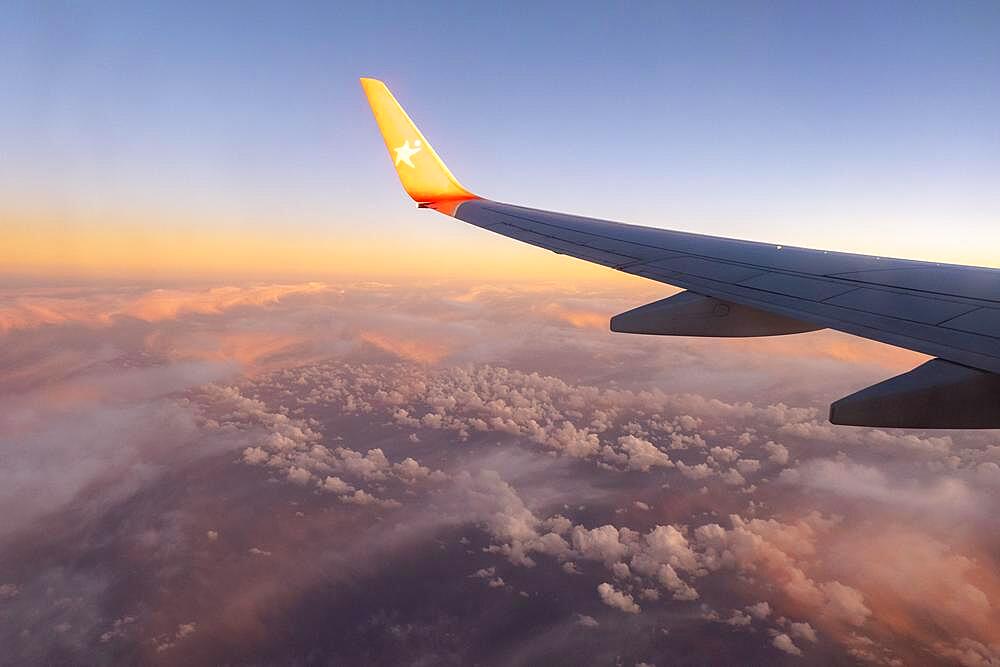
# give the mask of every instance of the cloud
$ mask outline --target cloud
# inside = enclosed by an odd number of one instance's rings
[[[792,622],[789,626],[789,631],[792,637],[814,643],[818,642],[818,637],[816,632],[808,622]]]
[[[637,614],[642,610],[634,601],[631,595],[622,592],[616,589],[611,585],[605,582],[596,587],[602,601],[609,606],[631,614]]]
[[[180,623],[175,632],[171,635],[161,635],[153,639],[153,646],[157,652],[162,652],[173,648],[179,642],[189,637],[195,633],[197,626],[196,622]]]
[[[783,466],[788,464],[789,460],[789,450],[783,445],[772,441],[768,441],[763,448],[768,454],[768,460],[772,463]]]
[[[797,656],[801,656],[802,652],[794,643],[790,637],[787,634],[781,633],[775,636],[772,640],[772,645],[776,648],[786,653]]]
[[[665,453],[661,451],[649,441],[638,438],[632,435],[627,435],[619,438],[619,444],[623,452],[628,458],[628,468],[634,470],[647,471],[654,467],[673,467],[673,463]]]
[[[611,525],[607,525],[588,530],[582,526],[574,526],[571,535],[571,539],[574,550],[584,558],[601,561],[610,566],[620,561],[628,552],[628,546],[620,541],[620,534],[619,529]]]
[[[174,319],[183,315],[218,315],[236,307],[273,305],[288,296],[316,294],[328,291],[330,286],[320,283],[301,283],[284,285],[231,286],[203,288],[136,290],[118,289],[101,291],[94,289],[37,288],[19,292],[0,292],[0,333],[18,329],[73,323],[103,327],[110,326],[117,318],[130,317],[149,322],[157,322]]]
[[[894,504],[924,511],[964,512],[974,507],[974,497],[966,482],[953,478],[939,478],[928,484],[921,484],[917,482],[901,483],[891,479],[881,470],[872,466],[827,459],[815,459],[806,462],[793,469],[786,469],[778,476],[781,481],[850,498],[858,498],[885,504]]]
[[[951,660],[964,667],[993,667],[1000,664],[1000,643],[989,646],[968,638],[962,638],[951,644],[944,642],[939,642],[935,644],[933,649],[936,654],[944,658]]]
[[[736,627],[749,626],[752,622],[752,616],[740,610],[733,610],[731,617],[726,620],[725,623]]]
[[[144,587],[148,606],[119,607],[120,587],[85,599],[104,615],[89,622],[54,611],[42,634],[82,645],[171,645],[171,659],[183,659],[177,624],[198,617],[197,632],[183,638],[189,646],[277,641],[259,619],[309,618],[341,603],[363,608],[350,592],[392,574],[399,587],[417,586],[394,565],[401,559],[416,573],[426,553],[456,572],[462,595],[490,595],[483,614],[513,600],[529,606],[551,589],[553,628],[544,641],[588,624],[575,616],[582,595],[626,612],[591,638],[630,642],[641,657],[677,645],[665,634],[655,646],[629,632],[667,618],[710,618],[714,607],[735,624],[726,634],[767,631],[789,639],[786,648],[758,641],[763,651],[809,648],[822,633],[824,658],[920,661],[929,657],[985,665],[999,640],[997,543],[991,514],[1000,454],[989,434],[904,432],[833,427],[825,422],[825,399],[889,363],[833,350],[837,337],[745,345],[617,336],[565,314],[588,308],[572,291],[357,285],[314,290],[173,288],[155,293],[130,288],[28,295],[8,310],[2,365],[11,399],[0,408],[0,446],[9,454],[0,499],[11,524],[42,527],[68,515],[159,586],[175,571],[214,572],[215,582],[196,581],[170,601]],[[385,603],[395,617],[363,626],[386,628],[376,655],[392,660],[393,636],[426,648],[415,638],[437,593],[406,591],[411,606]],[[0,588],[3,606],[51,603],[32,578],[16,575]],[[104,563],[87,539],[64,548],[69,563]],[[207,503],[199,474],[224,482],[228,493]],[[595,312],[616,312],[621,296],[586,295]],[[204,600],[237,631],[208,624],[193,597]],[[854,369],[812,374],[838,354],[856,364]],[[443,622],[433,637],[460,636],[468,618]],[[695,639],[717,622],[697,620],[684,628]],[[483,571],[482,586],[469,586],[464,573]],[[42,554],[57,538],[28,547]],[[115,516],[113,531],[95,522]],[[434,589],[447,598],[449,580]],[[748,649],[747,660],[769,659]]]
[[[431,364],[438,362],[449,354],[449,348],[438,341],[413,339],[378,331],[363,331],[359,336],[361,340],[395,356],[406,360],[420,363]]]
[[[355,488],[340,478],[335,476],[327,476],[324,480],[322,486],[323,490],[339,494],[346,494],[351,493],[356,489]]]
[[[746,609],[750,614],[752,616],[757,619],[762,620],[768,617],[771,613],[771,608],[768,602],[762,601],[746,607]]]
[[[558,303],[550,303],[540,307],[539,311],[560,321],[568,323],[577,328],[592,328],[603,331],[607,330],[609,326],[609,314],[580,308],[570,308]]]
[[[871,614],[871,610],[865,603],[863,594],[858,590],[837,581],[830,581],[819,584],[819,588],[825,595],[826,611],[834,617],[842,620],[851,625],[862,626]]]

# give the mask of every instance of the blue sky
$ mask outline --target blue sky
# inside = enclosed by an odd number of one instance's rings
[[[121,210],[157,213],[157,225],[209,218],[230,229],[273,227],[294,234],[434,234],[451,240],[475,233],[458,225],[433,225],[416,215],[395,181],[356,79],[363,74],[384,79],[465,185],[484,196],[541,207],[715,234],[878,253],[1000,265],[1000,3],[705,3],[594,4],[276,3],[25,3],[0,8],[0,193],[6,200],[98,215]]]

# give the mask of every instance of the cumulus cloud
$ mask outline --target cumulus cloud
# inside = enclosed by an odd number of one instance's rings
[[[673,463],[667,455],[658,449],[651,442],[627,434],[619,439],[621,450],[628,458],[628,468],[634,470],[647,471],[656,466],[663,467],[673,467]]]
[[[787,634],[781,633],[775,636],[772,640],[772,645],[776,648],[786,653],[797,656],[801,656],[802,652],[794,643],[790,637]]]
[[[359,489],[353,492],[353,494],[345,495],[340,497],[341,502],[362,506],[374,506],[389,509],[401,507],[402,504],[398,501],[391,499],[385,499],[379,498],[363,490]]]
[[[746,607],[747,612],[756,619],[762,620],[768,617],[771,613],[771,608],[768,602],[762,601]]]
[[[752,617],[748,614],[740,610],[733,610],[732,615],[725,621],[728,625],[737,626],[749,626],[752,622]]]
[[[347,494],[351,493],[356,489],[355,488],[340,478],[335,476],[327,476],[324,480],[322,486],[323,490],[339,494]]]
[[[939,642],[934,644],[933,649],[936,654],[953,661],[963,667],[993,667],[1000,664],[1000,644],[987,645],[968,638],[962,638],[953,643]]]
[[[808,622],[792,622],[789,626],[790,635],[795,638],[800,639],[814,643],[818,642],[818,637],[816,632]]]
[[[32,406],[42,394],[0,409],[1,444],[35,442],[41,427],[63,422],[45,438],[68,434],[94,461],[60,460],[57,473],[38,478],[66,480],[45,511],[64,506],[84,491],[113,508],[101,486],[106,478],[135,478],[126,491],[141,489],[150,471],[173,469],[178,452],[222,451],[248,485],[259,484],[255,511],[280,496],[272,515],[298,517],[254,538],[219,515],[175,527],[169,542],[152,531],[143,540],[187,553],[190,536],[215,559],[226,550],[263,557],[247,567],[274,569],[273,579],[256,571],[256,590],[273,585],[292,553],[306,565],[295,572],[332,571],[303,557],[302,535],[350,551],[378,576],[378,554],[421,553],[414,545],[457,549],[476,564],[455,567],[468,593],[523,602],[500,591],[532,589],[532,577],[560,577],[546,586],[581,587],[605,604],[629,614],[664,611],[732,623],[731,632],[769,632],[773,648],[797,655],[823,637],[823,651],[889,663],[898,654],[913,661],[932,656],[965,664],[989,664],[998,641],[996,535],[987,509],[999,479],[1000,449],[987,436],[837,428],[827,424],[819,397],[837,393],[800,370],[787,371],[771,352],[763,360],[779,380],[738,387],[741,362],[760,352],[728,347],[710,359],[697,342],[614,337],[566,318],[579,304],[533,309],[530,304],[557,301],[550,293],[528,297],[513,290],[409,291],[383,285],[356,288],[133,290],[74,306],[66,293],[30,313],[23,302],[5,313],[9,337],[47,336],[61,327],[98,331],[108,342],[59,360],[49,354],[15,370],[26,386],[48,386],[45,401],[80,401],[95,365],[103,365],[113,418],[81,428],[78,414],[99,415],[92,407],[62,415]],[[215,628],[179,635],[187,615],[172,616],[153,639],[131,608],[108,611],[89,636],[110,644],[144,638],[146,647],[203,641]],[[268,369],[234,380],[233,370],[178,368],[180,358],[242,359],[233,337],[251,336]],[[4,606],[39,598],[31,583],[0,585]],[[781,395],[805,396],[797,407],[773,402],[767,387],[788,380],[799,389]],[[529,472],[512,472],[484,452],[522,452]],[[61,616],[48,625],[67,641],[87,625]],[[330,525],[378,526],[346,535],[303,527],[322,518]],[[128,416],[138,390],[155,378],[155,397]],[[419,636],[412,618],[399,618],[394,636]],[[569,609],[564,620],[591,629],[598,621]],[[85,380],[71,386],[49,374],[54,365]],[[162,368],[132,376],[120,369],[148,361]],[[153,432],[135,457],[118,458],[115,451],[140,443]],[[504,325],[511,313],[533,313],[516,328]],[[173,552],[161,547],[156,556],[174,567]],[[799,365],[813,363],[780,340]],[[689,364],[707,369],[696,378],[684,377]],[[682,394],[701,381],[706,394]],[[322,338],[308,332],[322,321]],[[701,605],[702,595],[724,613]]]
[[[782,466],[787,465],[789,461],[789,451],[787,447],[773,441],[768,441],[763,447],[764,451],[768,453],[768,460],[772,463]]]
[[[408,443],[414,428],[451,434],[461,443],[494,434],[573,460],[589,460],[597,470],[667,476],[670,488],[688,483],[743,486],[764,471],[787,465],[803,431],[821,448],[840,437],[824,431],[814,411],[778,406],[759,407],[649,392],[598,389],[496,367],[429,367],[404,365],[319,364],[295,371],[284,381],[296,383],[300,408],[334,408],[350,414],[389,418]],[[729,526],[688,520],[688,525],[655,525],[643,531],[608,523],[592,526],[529,509],[515,489],[494,473],[455,476],[469,509],[493,539],[488,549],[518,566],[533,567],[540,558],[554,558],[566,574],[580,573],[579,561],[595,561],[615,580],[631,587],[605,589],[605,597],[615,593],[656,603],[698,600],[697,580],[707,574],[731,571],[779,591],[778,599],[732,614],[732,621],[770,617],[773,604],[789,606],[809,619],[785,628],[788,639],[813,643],[816,625],[834,637],[847,637],[847,629],[875,622],[867,584],[849,572],[824,571],[819,551],[831,543],[838,517],[785,510],[793,519],[754,518],[764,505],[749,502],[746,515],[731,515]],[[383,450],[361,453],[344,446],[331,448],[319,443],[270,442],[266,466],[284,466],[283,458],[309,470],[306,459],[327,467],[314,469],[318,479],[340,475],[360,483],[429,480],[436,474],[410,457],[394,464]],[[897,489],[950,491],[946,485],[902,483],[871,464],[855,469],[847,459],[807,459],[805,463],[777,475],[783,489],[801,488],[872,499],[880,482]],[[878,442],[877,451],[920,451],[921,461],[947,461],[952,447],[947,439],[910,437],[870,432],[852,438],[862,448]],[[833,478],[858,472],[852,486],[833,489]],[[368,490],[361,490],[360,501],[376,497]],[[306,424],[299,427],[306,439],[313,428]],[[783,445],[767,437],[782,435]],[[269,387],[266,377],[255,386]],[[336,494],[347,490],[335,482]],[[667,451],[683,453],[673,459]],[[700,491],[711,496],[710,485]]]
[[[602,601],[609,606],[631,614],[637,614],[642,610],[634,601],[632,596],[616,589],[611,584],[604,582],[597,587],[598,593]]]

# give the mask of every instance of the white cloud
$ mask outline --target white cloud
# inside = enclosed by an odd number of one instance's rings
[[[1000,664],[1000,643],[990,646],[978,641],[964,637],[952,643],[944,642],[936,642],[932,648],[937,655],[954,661],[963,667],[994,667]]]
[[[746,609],[750,614],[752,616],[757,619],[762,620],[768,617],[771,613],[771,608],[768,602],[762,601],[746,607]]]
[[[262,447],[248,447],[243,452],[242,458],[245,463],[252,465],[259,465],[265,463],[270,458],[268,453]]]
[[[326,491],[339,494],[347,494],[353,492],[355,488],[340,478],[335,476],[327,476],[323,482],[321,488]]]
[[[618,441],[622,451],[628,456],[628,466],[630,470],[648,471],[654,467],[673,467],[673,463],[667,455],[648,441],[631,435],[621,436]]]
[[[620,534],[618,529],[611,525],[607,525],[588,530],[582,526],[575,526],[571,533],[572,547],[584,558],[601,561],[609,566],[621,560],[628,551],[628,547],[620,541]]]
[[[792,622],[789,626],[789,630],[792,637],[808,641],[814,643],[818,642],[818,637],[816,632],[808,622]]]
[[[762,448],[768,453],[768,460],[773,463],[783,466],[788,464],[789,460],[789,450],[783,445],[773,441],[768,441]]]
[[[710,453],[715,460],[724,463],[734,463],[739,457],[741,453],[731,447],[719,447],[717,446],[710,449]]]
[[[597,587],[598,593],[602,601],[609,606],[616,608],[627,613],[636,614],[641,611],[640,606],[635,603],[633,597],[616,589],[611,584],[604,582]]]
[[[806,462],[793,469],[785,469],[778,478],[783,482],[852,498],[860,498],[890,505],[902,505],[927,511],[967,511],[975,505],[971,490],[963,481],[953,478],[940,478],[928,484],[921,484],[915,480],[905,483],[895,481],[878,468],[846,461],[827,459],[816,459]]]
[[[381,499],[370,494],[363,490],[359,489],[352,494],[340,496],[341,502],[362,506],[376,506],[388,509],[398,508],[402,505],[397,501],[390,499]]]
[[[820,583],[819,587],[826,597],[826,609],[829,614],[852,625],[862,626],[871,614],[871,610],[865,604],[863,594],[856,589],[836,581]]]
[[[786,653],[797,656],[801,656],[802,652],[794,643],[790,637],[786,634],[780,633],[773,638],[772,643],[773,646]]]
[[[752,622],[752,617],[748,614],[740,610],[733,610],[732,615],[724,622],[733,626],[749,626]]]

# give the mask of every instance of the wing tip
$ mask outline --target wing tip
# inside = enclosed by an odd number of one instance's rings
[[[370,77],[358,77],[367,98],[397,174],[404,188],[413,200],[419,203],[452,200],[464,200],[478,198],[460,184],[401,106],[383,81]]]

